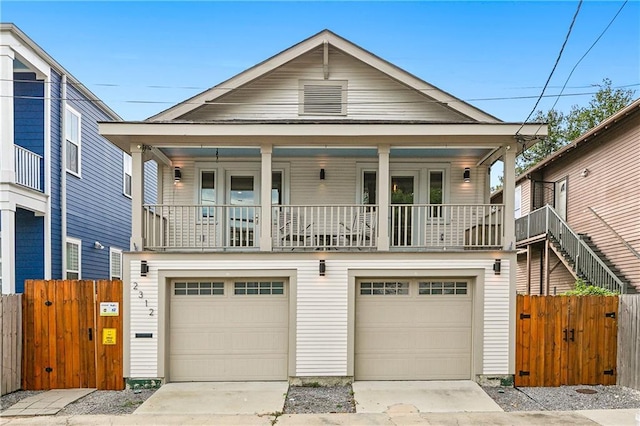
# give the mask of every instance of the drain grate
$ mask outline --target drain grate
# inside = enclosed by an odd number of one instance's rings
[[[583,394],[596,394],[597,392],[597,391],[593,389],[582,388],[580,389],[576,389],[576,392]]]

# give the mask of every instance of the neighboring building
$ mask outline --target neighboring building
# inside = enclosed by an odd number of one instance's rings
[[[131,157],[98,134],[98,121],[122,120],[116,114],[18,28],[12,24],[0,24],[0,101],[1,121],[0,208],[2,293],[23,292],[24,279],[72,279],[122,278],[122,252],[129,246],[131,213]],[[155,181],[149,188],[149,195],[154,193]],[[152,166],[147,166],[148,173],[154,174]]]
[[[518,292],[532,294],[556,294],[573,288],[577,277],[589,283],[622,292],[633,292],[640,288],[640,178],[636,170],[640,162],[640,98],[568,145],[531,168],[516,179],[516,230],[518,253]],[[502,191],[493,196],[494,202],[501,202]]]
[[[364,380],[467,379],[514,374],[515,249],[514,200],[515,174],[507,172],[505,184],[510,190],[504,205],[489,205],[489,166],[503,156],[508,170],[515,170],[518,129],[527,140],[539,129],[540,124],[505,123],[415,77],[327,30],[322,32],[220,84],[143,122],[100,123],[100,133],[133,156],[133,191],[132,252],[124,254],[127,324],[125,340],[126,378],[158,378],[168,381],[282,380],[327,377]],[[143,159],[151,156],[162,164],[158,205],[142,203]]]

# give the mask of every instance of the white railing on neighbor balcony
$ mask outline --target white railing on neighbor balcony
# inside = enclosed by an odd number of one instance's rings
[[[41,165],[42,157],[39,155],[17,145],[14,145],[15,171],[15,180],[17,184],[39,191],[42,191],[41,182]]]
[[[501,248],[503,239],[504,206],[497,204],[465,205],[443,204],[426,204],[420,205],[399,204],[391,206],[390,219],[390,247],[401,248],[454,249],[458,248],[469,249],[480,249]]]
[[[377,245],[377,206],[373,205],[282,205],[273,207],[272,217],[273,221],[272,232],[272,242],[274,249],[375,249]]]
[[[574,272],[592,285],[623,293],[627,293],[627,287],[600,258],[571,228],[557,213],[551,206],[547,205],[528,214],[516,220],[516,241],[522,241],[542,235],[548,235],[557,246],[564,257],[571,262]]]
[[[180,249],[185,250],[194,249],[203,250],[237,248],[253,248],[258,246],[258,240],[257,235],[259,206],[203,205],[144,205],[143,226],[143,234],[146,249],[155,250]]]

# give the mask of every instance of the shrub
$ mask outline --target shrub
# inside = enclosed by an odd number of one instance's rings
[[[566,292],[560,295],[570,296],[572,295],[581,296],[593,295],[612,296],[616,295],[619,293],[610,290],[592,285],[587,285],[582,279],[578,279],[575,283],[575,288]]]

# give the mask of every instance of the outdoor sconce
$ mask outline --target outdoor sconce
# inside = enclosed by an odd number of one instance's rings
[[[322,168],[320,170],[320,180],[325,180],[325,170],[326,169]]]
[[[326,272],[326,265],[325,260],[320,260],[319,263],[319,276],[325,276]]]
[[[469,169],[468,167],[464,169],[463,178],[465,183],[469,183],[471,179],[471,174],[470,167]]]
[[[142,260],[141,262],[140,269],[140,276],[142,277],[146,277],[149,270],[148,264],[146,260]]]
[[[174,184],[176,184],[180,182],[182,177],[181,169],[179,167],[175,167],[174,170]]]
[[[589,174],[589,170],[590,169],[584,168],[581,173],[581,176],[586,178]]]
[[[104,247],[99,241],[95,241],[94,244],[94,248],[100,250],[104,249]]]
[[[496,259],[493,266],[493,270],[495,274],[496,275],[500,275],[501,271],[501,259]]]

